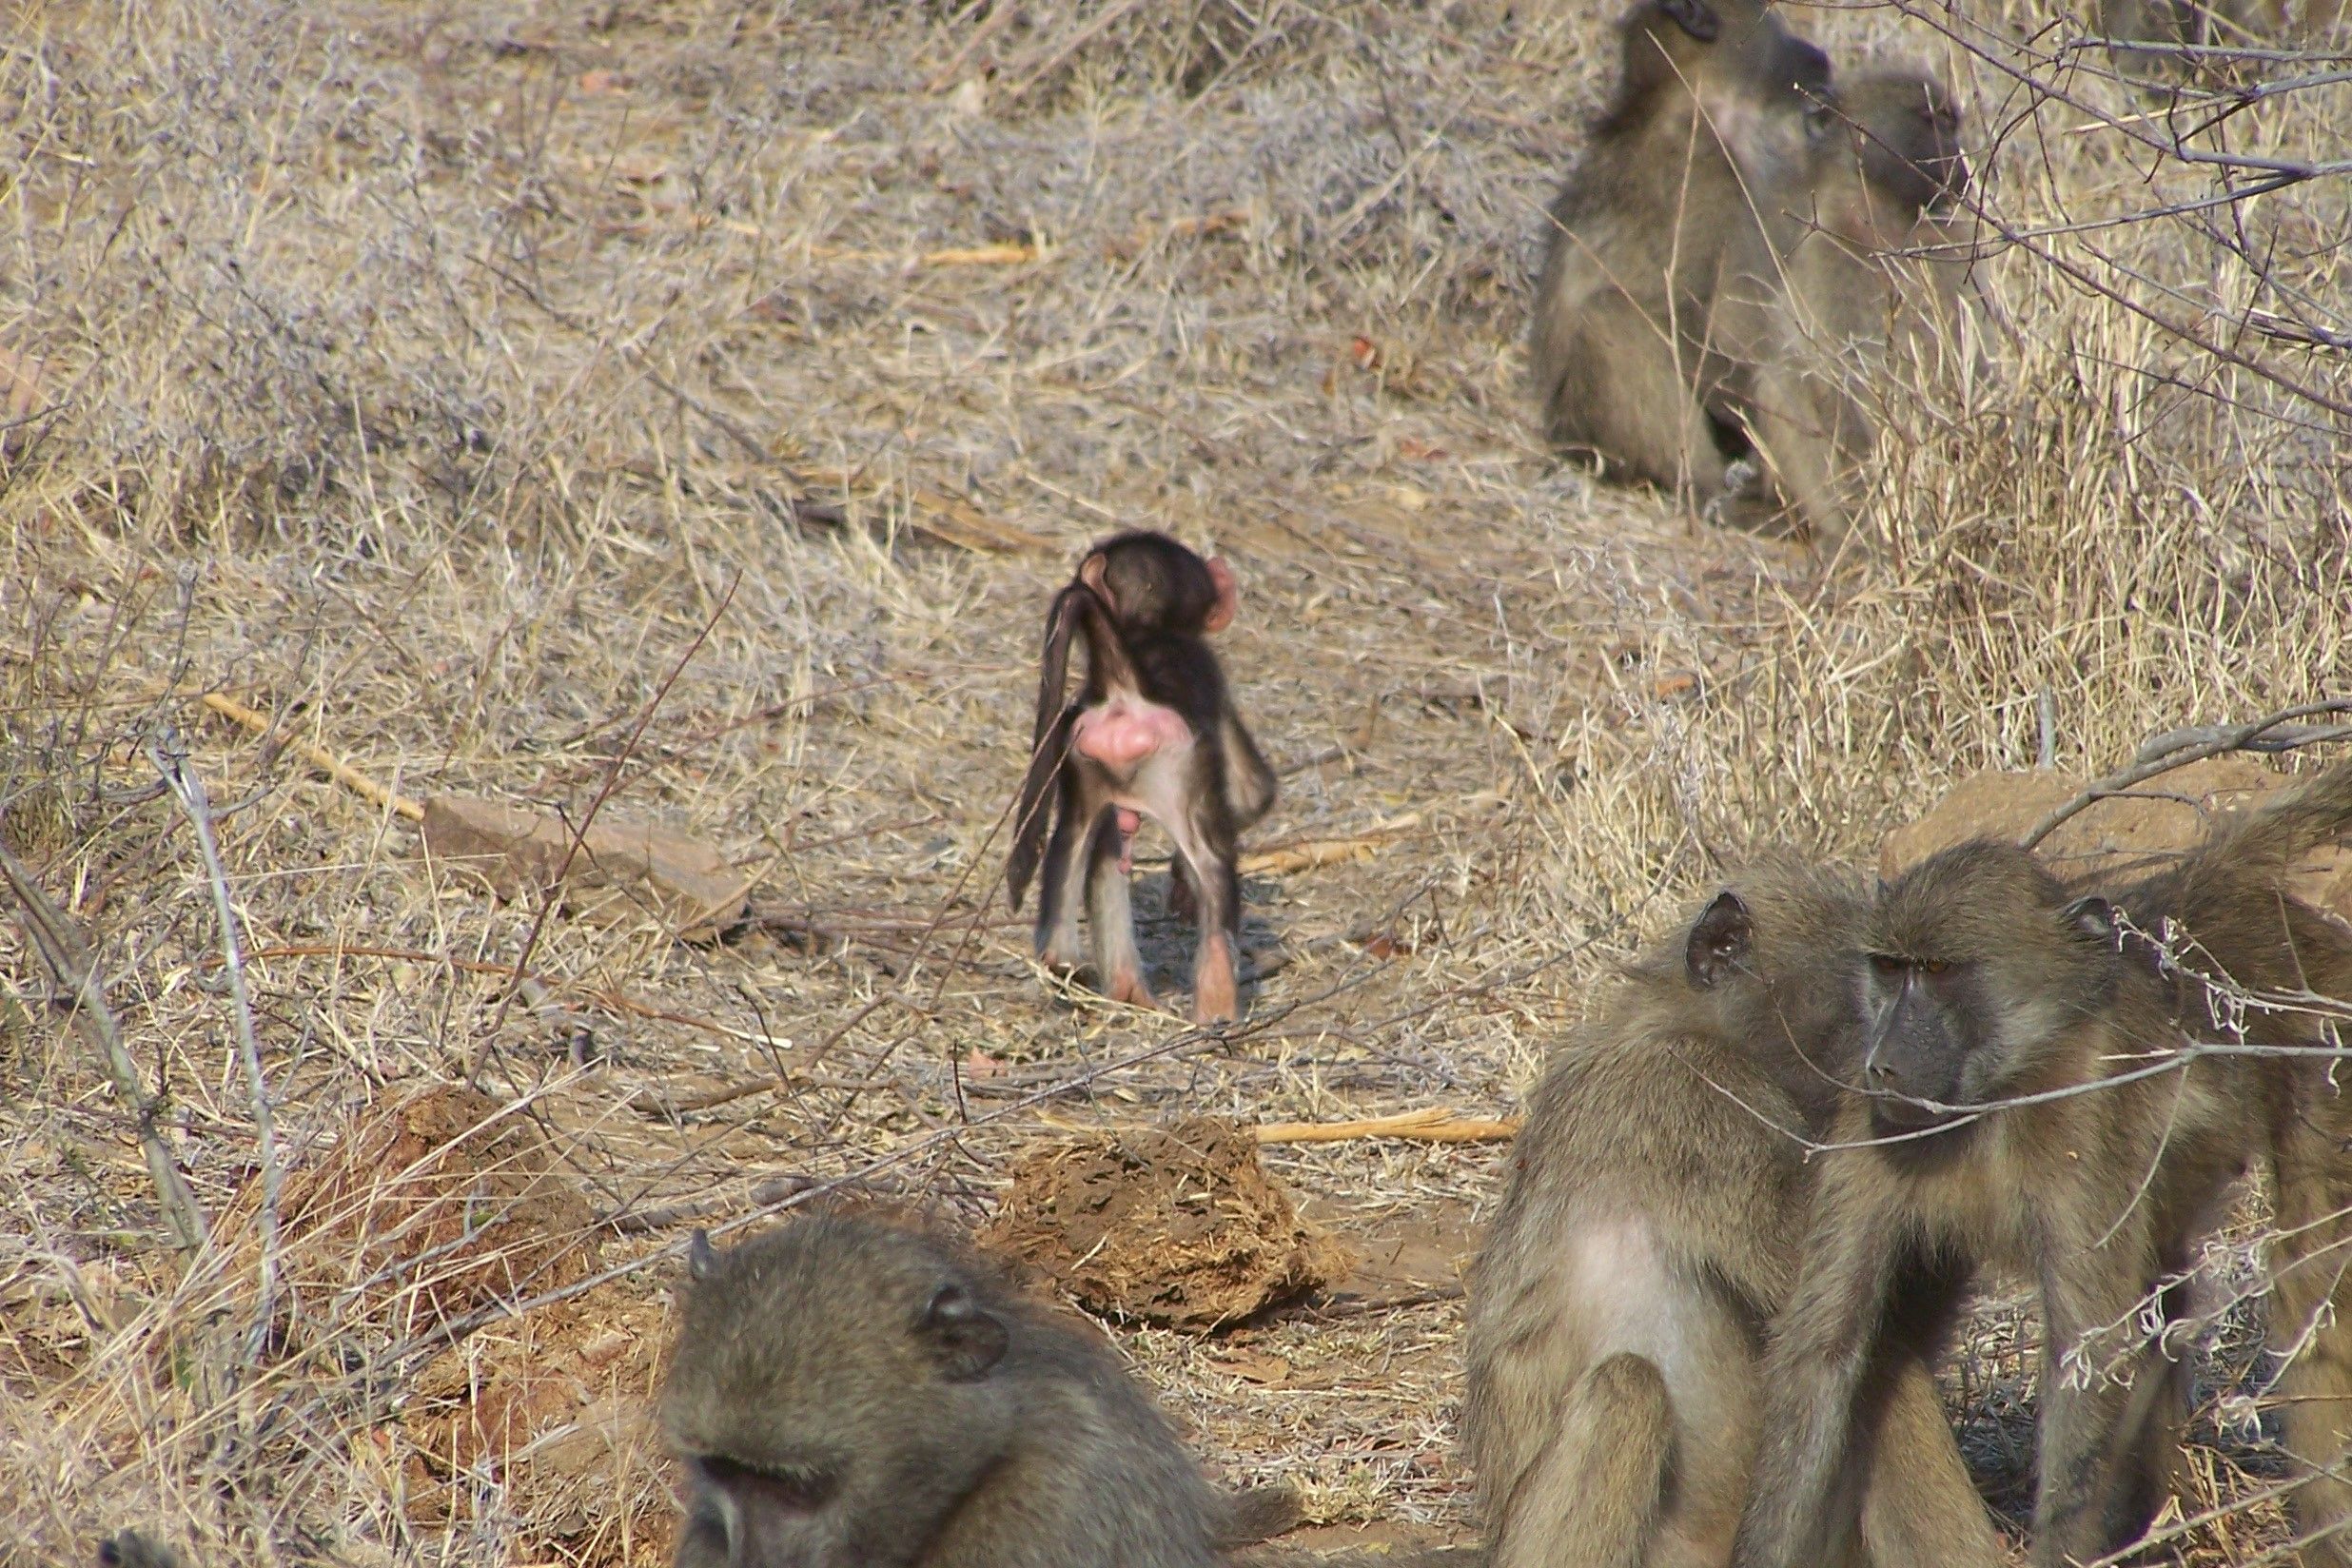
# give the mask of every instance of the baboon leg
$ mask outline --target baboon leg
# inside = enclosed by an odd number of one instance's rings
[[[1127,875],[1121,866],[1115,815],[1107,811],[1099,818],[1085,851],[1088,932],[1099,989],[1111,999],[1143,1007],[1158,1006],[1145,979],[1142,959],[1136,944]]]
[[[2277,1225],[2283,1234],[2273,1252],[2270,1343],[2285,1362],[2279,1376],[2283,1445],[2295,1459],[2318,1473],[2291,1495],[2298,1536],[2328,1534],[2303,1548],[2303,1560],[2314,1568],[2343,1568],[2352,1561],[2352,1485],[2344,1478],[2348,1448],[2352,1448],[2352,1291],[2346,1282],[2352,1260],[2352,1173],[2330,1132],[2296,1119],[2276,1152]]]
[[[1085,809],[1090,794],[1082,786],[1074,768],[1065,767],[1056,819],[1046,849],[1041,871],[1033,950],[1049,967],[1065,970],[1078,968],[1085,951],[1078,922],[1090,862],[1090,847],[1102,808]]]
[[[1886,1177],[1868,1163],[1874,1157],[1865,1149],[1824,1169],[1798,1283],[1776,1322],[1761,1378],[1767,1401],[1750,1497],[1734,1558],[1740,1568],[1803,1568],[1833,1559],[1853,1537],[1859,1502],[1852,1463],[1857,1405],[1888,1331],[1891,1301],[1899,1263],[1891,1237],[1898,1234],[1899,1212],[1889,1207]]]
[[[1240,925],[1240,890],[1236,858],[1230,837],[1195,819],[1177,825],[1177,858],[1185,864],[1196,899],[1197,944],[1193,974],[1194,993],[1193,1015],[1196,1022],[1225,1020],[1238,1016],[1237,964]]]
[[[2000,1560],[1998,1543],[1983,1503],[1966,1470],[1927,1365],[1908,1356],[1894,1376],[1878,1429],[1862,1504],[1861,1534],[1872,1568],[1990,1568]]]
[[[2127,1377],[2093,1369],[2086,1379],[2067,1364],[2066,1357],[2086,1336],[2128,1319],[2157,1272],[2155,1251],[2127,1233],[2104,1237],[2096,1215],[2068,1215],[2046,1242],[2040,1292],[2047,1316],[2041,1371],[2040,1459],[2035,1515],[2034,1561],[2048,1568],[2094,1560],[2137,1537],[2138,1527],[2127,1516],[2135,1501],[2130,1485],[2135,1460],[2124,1448],[2134,1436],[2127,1422],[2143,1382],[2165,1376],[2156,1352],[2143,1348]]]
[[[2115,1499],[2111,1516],[2117,1539],[2141,1537],[2178,1487],[2182,1446],[2192,1390],[2191,1369],[2185,1358],[2169,1354],[2162,1342],[2143,1358],[2116,1439]],[[2188,1286],[2181,1278],[2188,1264],[2185,1252],[2176,1255],[2168,1249],[2164,1261],[2165,1274],[2176,1281],[2162,1293],[2162,1310],[2167,1325],[2185,1317],[2189,1310]]]
[[[1519,1479],[1498,1519],[1490,1568],[1645,1568],[1665,1504],[1674,1447],[1673,1413],[1664,1378],[1653,1362],[1622,1352],[1591,1366],[1563,1402],[1552,1439]]]
[[[1833,542],[1845,533],[1852,513],[1852,455],[1867,446],[1870,435],[1860,412],[1839,389],[1804,369],[1784,363],[1758,370],[1753,418],[1755,440],[1786,505],[1820,543]]]
[[[1546,407],[1552,439],[1561,445],[1590,449],[1606,464],[1686,496],[1702,507],[1723,491],[1725,461],[1701,402],[1699,355],[1686,348],[1677,359],[1664,322],[1648,322],[1636,304],[1620,293],[1605,290],[1582,302],[1585,318],[1578,325]]]

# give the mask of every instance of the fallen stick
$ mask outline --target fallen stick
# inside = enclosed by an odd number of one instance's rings
[[[288,736],[282,737],[284,745],[328,774],[331,779],[382,808],[386,808],[408,820],[421,821],[423,815],[422,804],[387,789],[318,745]],[[218,692],[205,692],[197,698],[204,706],[259,735],[267,736],[273,728],[269,717]]]
[[[29,945],[39,956],[58,986],[72,998],[74,1022],[80,1026],[118,1100],[131,1112],[147,1168],[178,1249],[191,1253],[206,1245],[209,1225],[202,1207],[164,1143],[157,1124],[161,1108],[158,1097],[147,1091],[106,995],[84,932],[38,885],[29,870],[0,844],[0,881],[5,881],[17,901]]]
[[[1260,1145],[1333,1142],[1370,1138],[1393,1138],[1435,1142],[1473,1142],[1504,1141],[1516,1136],[1521,1125],[1519,1119],[1480,1119],[1461,1117],[1446,1107],[1431,1107],[1384,1116],[1330,1123],[1274,1123],[1259,1125],[1253,1134]]]
[[[1364,856],[1421,827],[1421,815],[1418,811],[1377,827],[1365,833],[1337,838],[1307,840],[1242,856],[1239,869],[1243,874],[1279,873],[1309,869]]]

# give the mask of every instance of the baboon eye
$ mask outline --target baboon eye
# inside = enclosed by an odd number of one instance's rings
[[[1946,972],[1950,966],[1945,961],[1939,960],[1930,960],[1924,962],[1919,966],[1927,973],[1932,975],[1940,975]]]

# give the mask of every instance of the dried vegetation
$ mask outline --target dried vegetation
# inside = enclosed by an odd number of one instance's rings
[[[748,1221],[838,1184],[979,1223],[1041,1137],[1204,1114],[1303,1121],[1440,1106],[1499,1116],[1609,963],[1751,843],[1788,837],[1854,856],[1958,774],[2035,761],[2047,692],[2057,764],[2097,774],[2157,729],[2266,711],[2344,688],[2352,542],[2346,520],[2346,182],[2338,171],[2230,204],[2206,199],[2352,144],[2342,60],[2239,66],[2294,89],[2165,103],[2116,85],[2076,22],[2018,0],[1792,13],[1843,59],[1893,49],[1958,81],[2003,236],[1979,269],[1997,329],[1989,372],[1952,407],[1894,398],[1863,544],[1837,561],[1697,527],[1539,452],[1520,406],[1521,295],[1539,213],[1602,85],[1602,6],[1279,0],[945,3],[30,1],[0,54],[0,836],[88,950],[136,1078],[108,1081],[102,1024],[10,919],[0,952],[0,1559],[70,1560],[119,1524],[154,1525],[207,1565],[665,1561],[665,1482],[642,1421],[683,1225]],[[1284,783],[1248,891],[1252,1017],[1223,1042],[1044,983],[996,887],[1043,596],[1090,535],[1157,524],[1233,558],[1245,588],[1228,663]],[[1228,1478],[1299,1480],[1318,1518],[1465,1527],[1468,1484],[1450,1458],[1456,1307],[1440,1289],[1278,1316],[1217,1338],[1124,1328],[1121,1342]],[[680,944],[657,919],[582,921],[429,863],[402,813],[329,782],[304,747],[337,755],[405,797],[486,796],[586,823],[605,811],[714,841],[753,890],[751,921],[723,944]],[[1342,1236],[1470,1212],[1491,1192],[1494,1146],[1372,1141],[1271,1147],[1267,1164]],[[1957,1389],[1993,1479],[2019,1475],[2025,1323],[1995,1314],[1973,1340]],[[2244,1423],[2202,1425],[2202,1501],[2258,1489]],[[2256,1514],[2195,1531],[2193,1561],[2250,1561],[2278,1521]],[[160,1148],[211,1231],[183,1255],[149,1174]],[[268,716],[261,736],[191,699],[211,690]],[[1181,934],[1149,918],[1147,953],[1180,970]]]

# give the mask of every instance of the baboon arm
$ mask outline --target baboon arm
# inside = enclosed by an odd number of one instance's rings
[[[2046,1329],[2042,1364],[2039,1475],[2035,1514],[2035,1562],[2054,1568],[2102,1558],[2135,1532],[2134,1523],[2115,1517],[2123,1499],[2124,1424],[2137,1377],[2160,1375],[2144,1347],[2125,1369],[2100,1366],[2099,1345],[2084,1346],[2085,1338],[2119,1324],[2129,1334],[2134,1310],[2159,1270],[2154,1249],[2140,1239],[2146,1225],[2132,1222],[2115,1235],[2089,1213],[2047,1215],[2047,1249],[2040,1271]],[[2080,1367],[2068,1359],[2081,1348],[2089,1363]],[[2092,1211],[2101,1206],[2081,1201],[2070,1207]],[[2146,1214],[2144,1201],[2127,1221]]]
[[[1856,1405],[1882,1333],[1904,1215],[1879,1197],[1886,1182],[1870,1151],[1862,1150],[1832,1162],[1821,1173],[1814,1216],[1794,1292],[1776,1323],[1761,1378],[1766,1401],[1756,1464],[1734,1555],[1735,1568],[1813,1568],[1845,1549],[1856,1522],[1857,1498],[1851,1459]]]

